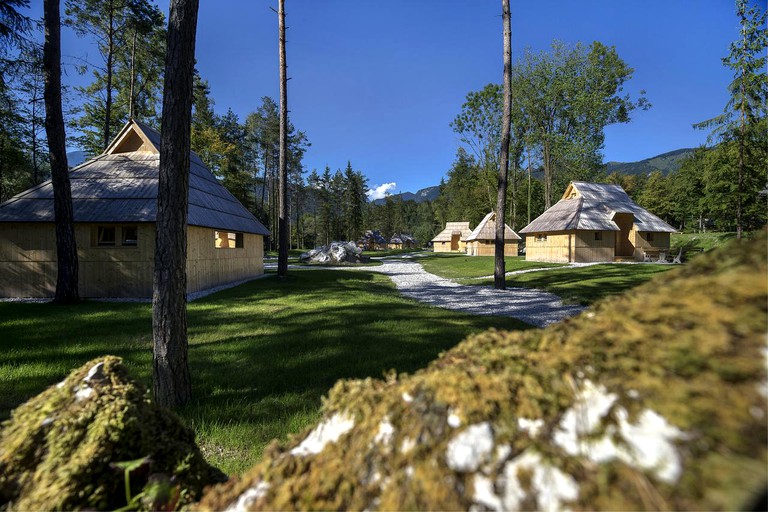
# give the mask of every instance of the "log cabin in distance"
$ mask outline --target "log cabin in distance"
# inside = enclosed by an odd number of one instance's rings
[[[467,247],[467,254],[471,256],[495,256],[496,220],[496,212],[490,212],[485,217],[465,240]],[[515,257],[518,255],[518,244],[521,239],[521,237],[505,223],[504,226],[504,256]]]
[[[466,237],[470,235],[472,231],[469,226],[469,222],[447,222],[445,229],[432,239],[433,247],[433,252],[466,252]]]
[[[588,262],[643,261],[645,256],[657,257],[660,252],[668,252],[670,247],[670,234],[678,231],[658,217],[636,204],[619,185],[582,182],[574,181],[567,188],[561,200],[520,231],[526,238],[526,259],[532,261],[555,262]]]
[[[160,134],[145,124],[131,120],[127,123],[104,153],[73,169],[70,174],[79,264],[79,286],[81,297],[124,297],[149,298],[152,294],[158,184]],[[187,258],[187,292],[195,292],[263,274],[263,237],[271,234],[215,177],[193,151],[190,156]],[[50,297],[54,296],[57,268],[52,184],[48,181],[17,195],[0,205],[0,297]]]

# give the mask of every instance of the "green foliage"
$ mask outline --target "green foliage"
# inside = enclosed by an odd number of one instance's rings
[[[134,118],[155,126],[159,124],[159,107],[165,56],[165,19],[161,11],[147,0],[115,0],[108,2],[97,0],[66,0],[65,21],[79,37],[89,37],[95,40],[101,62],[85,62],[80,68],[82,74],[90,70],[94,80],[89,85],[76,88],[83,100],[78,109],[79,117],[71,123],[81,134],[76,139],[81,148],[91,155],[100,154],[132,114]]]

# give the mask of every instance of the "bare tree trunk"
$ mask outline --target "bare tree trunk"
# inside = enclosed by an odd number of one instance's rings
[[[135,78],[136,74],[135,69],[135,55],[136,49],[137,31],[135,28],[134,31],[132,41],[131,55],[130,74],[129,108],[129,119],[133,119],[134,115],[135,91]]]
[[[156,402],[167,407],[183,405],[191,399],[192,393],[188,359],[186,288],[187,223],[190,157],[191,112],[193,91],[193,74],[197,17],[199,0],[171,0],[170,6],[164,81],[155,257],[153,300],[153,334],[154,344],[153,389]]]
[[[494,285],[495,289],[505,289],[505,262],[504,258],[505,240],[505,219],[507,184],[509,160],[511,109],[511,16],[509,0],[502,0],[503,36],[503,44],[504,50],[503,57],[504,65],[503,69],[504,109],[502,115],[502,127],[498,182],[496,214],[495,258]]]
[[[527,224],[531,224],[531,162],[530,149],[528,152],[527,187]]]
[[[105,111],[105,116],[103,132],[103,146],[102,150],[105,150],[109,144],[111,136],[110,132],[111,120],[112,98],[112,82],[113,72],[114,50],[114,35],[115,31],[114,26],[114,2],[110,0],[109,17],[108,46],[108,50],[106,68],[106,88]]]
[[[545,140],[542,147],[543,153],[544,179],[544,184],[545,192],[544,190],[545,210],[549,209],[551,205],[552,171],[550,158],[551,154],[549,142]]]
[[[287,166],[287,128],[288,120],[287,79],[286,75],[287,70],[285,40],[285,0],[279,0],[278,16],[279,20],[280,101],[279,164],[279,205],[278,228],[279,232],[278,255],[278,277],[287,278],[288,260],[289,230],[288,221]]]
[[[60,9],[59,0],[44,0],[45,41],[43,50],[44,92],[46,111],[45,125],[48,142],[54,194],[54,210],[57,252],[57,282],[54,302],[62,304],[79,302],[78,277],[78,261],[74,223],[74,219],[65,142],[65,132],[61,101],[61,59],[60,36]]]

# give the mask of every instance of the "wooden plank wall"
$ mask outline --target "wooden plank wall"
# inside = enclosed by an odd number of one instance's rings
[[[567,263],[573,250],[571,236],[572,232],[558,232],[556,233],[547,233],[547,241],[536,241],[536,234],[526,234],[526,260],[531,261],[550,262]]]
[[[595,240],[595,231],[576,231],[574,234],[574,253],[575,257],[574,261],[583,263],[592,262],[611,262],[614,260],[616,237],[616,232],[610,231],[602,231],[602,240]]]
[[[134,246],[92,247],[92,231],[96,225],[80,224],[76,226],[79,264],[79,284],[81,297],[151,297],[152,289],[155,234],[154,224],[115,224],[115,226],[131,225],[138,227],[138,244]],[[56,272],[56,249],[54,226],[49,223],[0,223],[0,297],[52,297],[55,292]],[[263,236],[244,233],[244,247],[240,249],[215,249],[213,229],[190,226],[188,230],[188,291],[193,292],[263,274]]]
[[[187,269],[188,291],[193,292],[203,290],[224,284],[245,279],[263,274],[263,236],[248,233],[244,233],[244,247],[236,249],[216,248],[214,242],[214,229],[195,226],[189,226],[188,231],[188,256]]]
[[[443,242],[433,242],[433,252],[454,252],[461,253],[466,251],[466,242],[459,241],[458,246],[458,250],[454,251],[451,251],[451,241],[447,241]]]
[[[495,243],[492,241],[484,241],[472,241],[467,244],[467,254],[473,256],[495,256]],[[518,245],[517,241],[505,241],[504,255],[511,257],[518,255]]]
[[[644,252],[649,250],[654,252],[665,251],[669,252],[670,246],[670,233],[656,232],[653,233],[653,242],[649,242],[647,239],[647,232],[640,232],[633,229],[630,235],[630,239],[635,246],[634,255],[635,260],[642,261]]]
[[[125,224],[138,227],[138,245],[131,247],[91,247],[93,224],[76,225],[75,231],[78,250],[80,296],[85,297],[151,297],[152,283],[152,264],[154,256],[154,228],[147,225]],[[10,223],[0,225],[0,297],[50,297],[54,296],[57,270],[55,233],[53,225],[48,223]]]

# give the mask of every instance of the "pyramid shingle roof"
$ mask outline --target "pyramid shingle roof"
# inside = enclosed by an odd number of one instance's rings
[[[157,205],[160,134],[149,126],[130,120],[103,154],[85,162],[72,170],[70,176],[75,222],[156,222]],[[191,151],[188,220],[189,225],[266,235],[271,234],[215,177],[195,153]],[[53,186],[49,180],[15,196],[0,205],[0,222],[54,222]],[[123,143],[131,137],[143,144],[140,150],[124,150],[134,148],[135,144]]]

